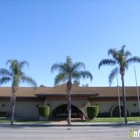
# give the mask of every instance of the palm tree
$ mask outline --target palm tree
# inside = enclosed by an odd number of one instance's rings
[[[90,78],[91,81],[93,79],[92,74],[88,71],[83,71],[79,69],[84,68],[85,68],[85,64],[81,62],[79,62],[73,63],[71,57],[69,56],[66,57],[66,62],[64,63],[57,63],[53,64],[51,68],[51,72],[58,70],[59,72],[59,73],[55,78],[54,85],[58,85],[61,82],[66,82],[67,80],[67,92],[68,108],[67,106],[68,114],[68,125],[72,124],[71,123],[71,92],[72,84],[72,80],[77,80],[78,82],[81,77],[84,79],[85,78]]]
[[[11,88],[12,88],[11,104],[11,125],[13,125],[14,121],[15,103],[16,101],[16,93],[21,82],[26,82],[34,86],[35,87],[37,86],[36,82],[30,77],[24,74],[22,70],[25,65],[29,66],[28,62],[27,61],[23,61],[19,62],[18,60],[9,60],[8,59],[7,64],[10,64],[9,70],[2,68],[0,70],[0,84],[5,84],[3,83],[11,82],[12,84]]]
[[[109,75],[109,84],[111,85],[114,78],[117,74],[118,73],[120,73],[121,77],[122,85],[123,103],[124,109],[124,113],[125,123],[127,123],[127,117],[126,102],[125,87],[124,81],[125,71],[126,70],[128,69],[129,65],[135,62],[139,62],[140,64],[140,57],[136,56],[132,57],[131,54],[131,52],[127,51],[125,51],[125,46],[126,45],[122,46],[121,50],[111,49],[108,50],[108,55],[111,55],[113,59],[104,59],[101,61],[100,62],[98,68],[99,68],[104,65],[108,65],[115,66],[115,67],[111,72]]]

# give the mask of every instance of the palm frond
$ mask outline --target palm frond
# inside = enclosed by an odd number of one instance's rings
[[[71,73],[69,72],[74,71],[72,70],[70,65],[66,63],[56,63],[54,64],[53,64],[51,68],[51,72],[57,71],[57,70],[61,73]]]
[[[57,63],[53,64],[51,68],[51,72],[55,71],[53,70],[58,70],[59,72],[59,73],[55,78],[55,82],[54,80],[55,85],[57,85],[61,82],[64,82],[69,80],[71,81],[72,79],[77,80],[79,80],[81,77],[86,78],[90,78],[92,80],[93,77],[92,77],[91,73],[87,71],[85,72],[82,71],[84,73],[80,73],[81,71],[78,71],[82,68],[85,68],[85,64],[81,62],[73,63],[71,57],[69,56],[66,57],[66,62],[64,63]]]
[[[10,63],[10,67],[9,67],[13,75],[18,74],[21,70],[19,64],[20,62],[17,60],[9,60],[8,59],[7,64]]]
[[[24,83],[25,82],[29,84],[30,84],[36,88],[37,86],[37,84],[35,80],[30,77],[26,75],[24,75],[21,77],[21,81]]]
[[[125,55],[126,59],[127,58],[132,55],[130,51],[126,51],[124,55]]]
[[[63,64],[61,63],[56,63],[54,64],[53,64],[51,68],[51,72],[53,72],[57,70],[61,71],[60,70]]]
[[[82,68],[86,69],[85,68],[85,64],[82,62],[77,62],[73,64],[71,69],[74,71],[74,70],[78,70]]]
[[[60,82],[64,82],[68,80],[68,76],[63,73],[59,73],[55,78],[54,83],[55,86],[59,84]]]
[[[18,60],[10,60],[12,59],[8,60],[6,64],[10,63],[10,68],[12,69],[16,67],[17,67],[18,63],[19,64]]]
[[[21,75],[16,74],[14,75],[13,76],[12,86],[15,87],[13,86],[18,87],[20,83]]]
[[[5,76],[12,77],[12,73],[10,73],[10,71],[6,69],[2,68],[0,70],[0,76]]]
[[[128,65],[132,63],[137,63],[135,62],[140,63],[140,57],[139,56],[135,56],[133,57],[132,57],[127,60],[126,61],[126,62]]]
[[[81,76],[82,77],[84,78],[82,79],[89,78],[92,82],[93,77],[91,73],[88,71],[81,71],[79,72]]]
[[[101,66],[106,65],[116,65],[116,62],[114,60],[110,59],[105,59],[101,60],[98,66],[99,70]]]
[[[0,85],[7,83],[10,81],[11,81],[13,80],[9,77],[4,76],[0,78]]]
[[[109,81],[109,85],[111,86],[113,80],[117,74],[119,70],[118,67],[116,68],[114,68],[111,72],[108,77]]]
[[[124,60],[125,56],[125,50],[124,50],[126,46],[124,45],[120,48],[122,49],[118,51],[119,57],[119,58],[123,58]]]
[[[78,80],[79,81],[81,77],[80,72],[78,71],[73,71],[71,74],[72,79]]]
[[[26,64],[28,68],[29,67],[29,63],[26,61],[21,61],[19,64],[21,70]]]
[[[14,61],[10,59],[8,60],[7,60],[6,64],[10,63],[10,64]]]
[[[108,51],[108,55],[112,55],[114,58],[117,54],[117,53],[116,49],[109,49]]]
[[[71,58],[72,57],[68,56],[66,58],[66,63],[70,66],[72,66],[73,63]]]
[[[124,53],[124,50],[126,46],[127,45],[124,45],[122,46],[120,51],[123,51]]]
[[[59,71],[61,73],[71,73],[72,69],[71,71],[71,66],[69,64],[65,63],[63,63],[60,68]]]

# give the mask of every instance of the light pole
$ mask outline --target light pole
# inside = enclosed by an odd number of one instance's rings
[[[135,78],[136,83],[137,93],[138,103],[139,115],[140,117],[140,106],[139,97],[139,93],[137,81],[136,70],[134,65]]]

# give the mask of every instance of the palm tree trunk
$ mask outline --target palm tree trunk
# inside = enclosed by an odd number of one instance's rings
[[[71,125],[71,88],[72,84],[70,79],[69,77],[69,81],[67,83],[67,91],[68,105],[67,109],[68,113],[68,125]]]
[[[12,93],[12,98],[11,111],[11,124],[12,126],[14,122],[14,118],[15,106],[16,99],[15,92]]]
[[[67,107],[68,113],[68,125],[71,125],[71,96],[70,89],[68,89],[68,94],[67,92],[68,96],[68,109]]]
[[[127,123],[127,116],[126,103],[126,99],[125,90],[124,81],[124,77],[121,73],[122,85],[122,89],[123,99],[124,113],[125,123]]]

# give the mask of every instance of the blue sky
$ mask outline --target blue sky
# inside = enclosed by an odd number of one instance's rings
[[[0,68],[8,68],[5,63],[9,59],[27,60],[30,64],[30,68],[24,68],[25,73],[35,79],[39,85],[54,86],[54,78],[58,72],[52,73],[51,74],[50,69],[52,65],[57,62],[65,62],[66,56],[70,55],[74,62],[80,61],[86,63],[86,69],[92,73],[94,78],[92,82],[89,80],[80,80],[81,85],[87,83],[91,86],[109,86],[108,81],[108,76],[113,67],[109,66],[105,66],[98,70],[98,65],[101,59],[109,58],[107,54],[108,49],[113,48],[120,49],[124,45],[126,45],[126,50],[131,51],[133,56],[140,56],[140,1],[138,0],[19,0],[0,0],[0,52]],[[125,86],[135,86],[134,65],[131,65],[125,76]],[[140,86],[140,64],[135,64],[137,71],[138,83]],[[112,86],[116,86],[116,80],[114,80]],[[11,86],[9,84],[2,86]],[[28,86],[24,84],[23,86]],[[119,82],[121,84],[120,79]]]

